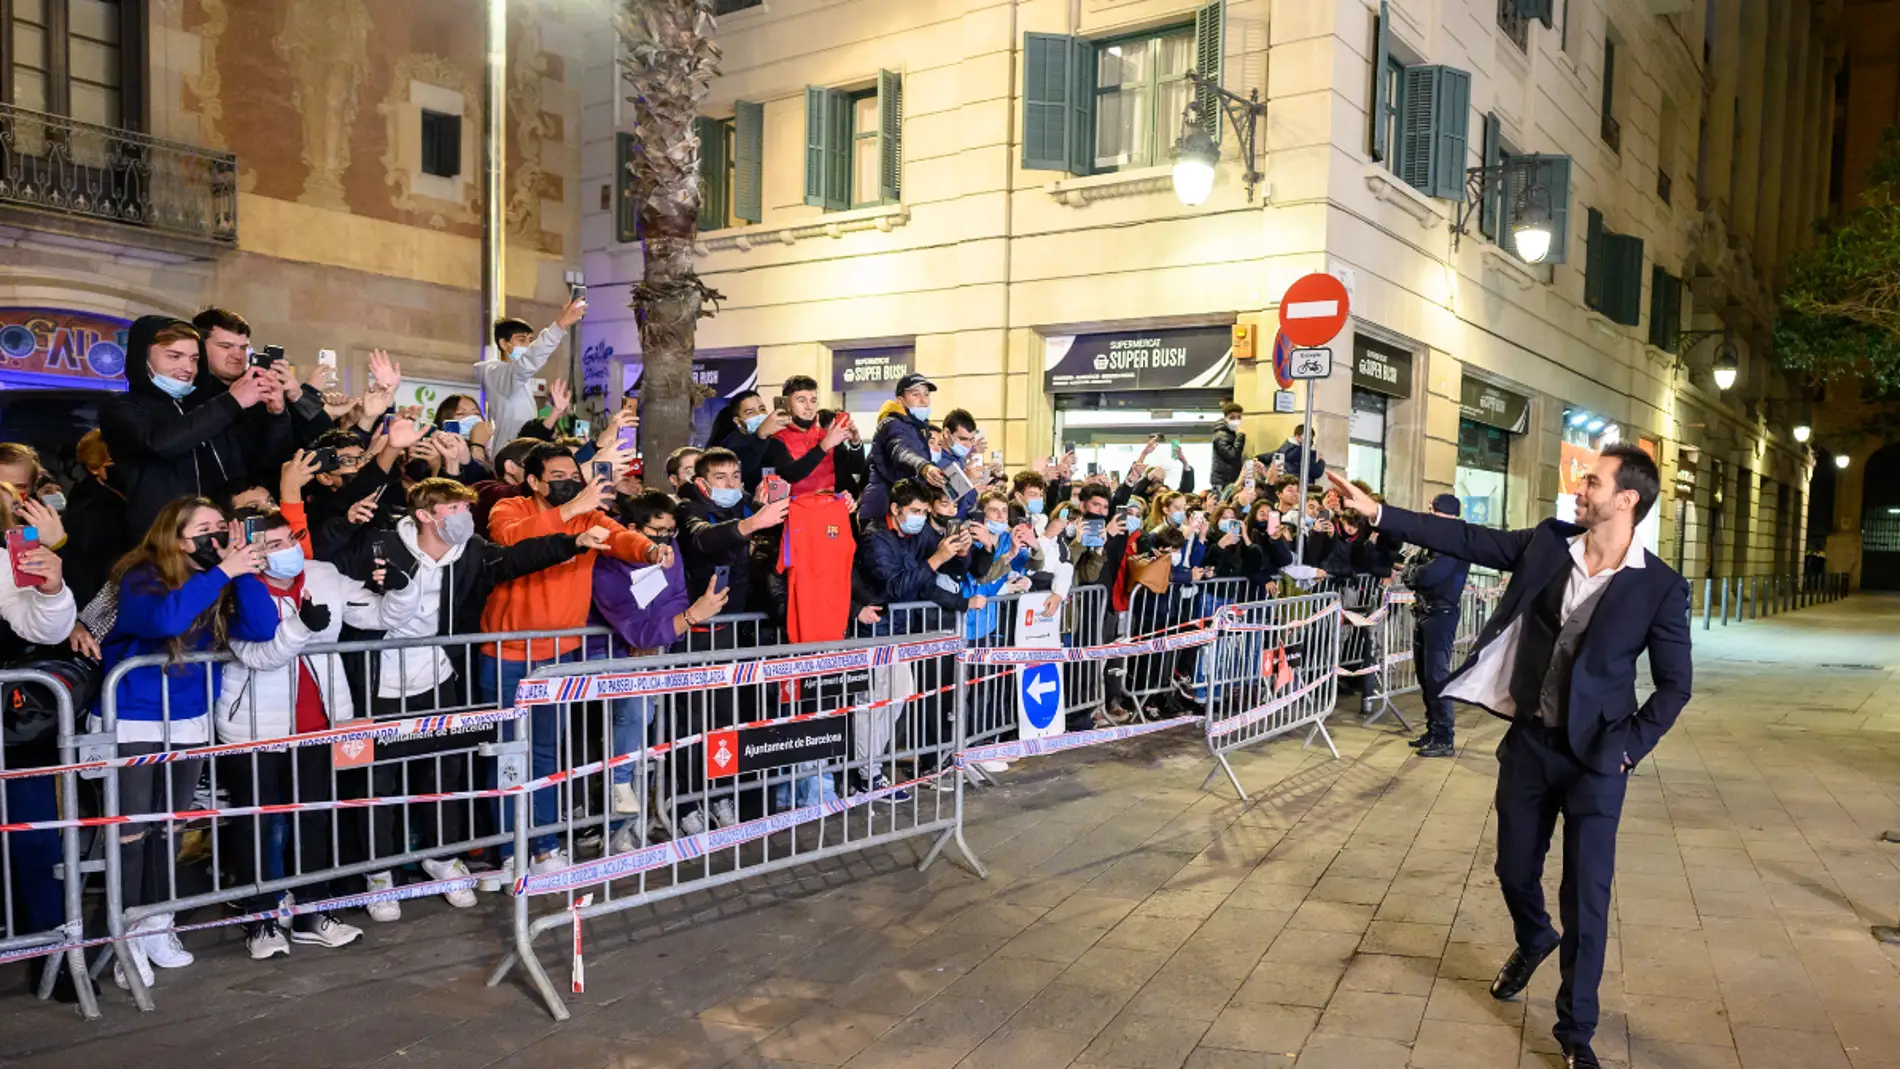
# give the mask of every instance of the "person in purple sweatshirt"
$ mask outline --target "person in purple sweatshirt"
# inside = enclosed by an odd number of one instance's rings
[[[724,610],[728,592],[709,588],[695,601],[688,595],[682,559],[675,553],[667,565],[634,565],[603,554],[597,556],[593,574],[593,622],[609,627],[634,656],[662,652],[684,639],[688,632]],[[662,491],[650,490],[621,501],[619,511],[623,523],[659,545],[672,546],[678,532],[677,501]],[[614,755],[630,753],[644,747],[655,704],[649,696],[614,699],[610,705]],[[642,812],[641,792],[646,777],[634,775],[642,761],[615,767],[611,773],[611,810],[618,815],[632,817]],[[665,568],[665,587],[642,605],[633,592],[636,581],[651,567]],[[625,822],[616,830],[610,842],[610,852],[623,853],[638,846],[634,821]]]

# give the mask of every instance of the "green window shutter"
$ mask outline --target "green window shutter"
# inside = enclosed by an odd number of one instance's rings
[[[722,121],[703,117],[694,117],[694,127],[699,143],[699,176],[700,180],[698,229],[704,231],[724,228],[727,224],[726,210],[727,202],[726,178],[727,168],[725,125]]]
[[[1196,71],[1218,85],[1222,82],[1224,35],[1224,0],[1212,0],[1197,10],[1195,30]],[[1197,117],[1202,128],[1219,144],[1222,137],[1222,112],[1219,95],[1211,90],[1196,87]]]
[[[828,90],[808,86],[805,91],[805,149],[804,204],[830,208],[826,198],[828,165],[827,140],[827,108]]]
[[[1397,173],[1401,179],[1422,192],[1428,191],[1432,183],[1435,162],[1432,155],[1436,143],[1434,117],[1437,100],[1439,79],[1444,68],[1437,66],[1408,67],[1403,74],[1403,111],[1399,118],[1399,143],[1396,148],[1398,163]]]
[[[1022,167],[1029,169],[1065,171],[1079,176],[1092,172],[1094,69],[1094,47],[1083,38],[1026,32],[1024,39],[1025,64]]]
[[[1684,280],[1671,275],[1669,293],[1669,325],[1666,349],[1673,353],[1680,352],[1680,339],[1682,327],[1682,311]]]
[[[1549,206],[1551,214],[1552,240],[1544,263],[1564,263],[1567,259],[1572,166],[1570,157],[1559,155],[1545,155],[1537,157],[1537,178],[1549,195]]]
[[[624,244],[640,241],[639,206],[635,193],[632,167],[636,151],[636,143],[632,133],[620,132],[616,134],[614,189],[615,232],[616,242]]]
[[[1535,19],[1541,21],[1547,29],[1553,28],[1553,14],[1554,0],[1514,0],[1517,13],[1526,20]]]
[[[1372,103],[1369,117],[1371,159],[1383,162],[1391,151],[1396,151],[1396,146],[1387,146],[1386,141],[1385,111],[1389,103],[1386,99],[1387,71],[1390,56],[1388,35],[1389,13],[1387,0],[1381,0],[1376,23],[1372,70]]]
[[[1651,268],[1651,280],[1650,321],[1648,339],[1650,345],[1667,349],[1667,329],[1668,315],[1666,306],[1669,274],[1659,263]]]
[[[1643,242],[1639,237],[1605,233],[1604,241],[1608,263],[1605,293],[1606,307],[1602,309],[1611,320],[1622,325],[1636,326],[1641,324]]]
[[[1482,163],[1487,170],[1481,207],[1479,225],[1481,234],[1503,246],[1508,236],[1508,230],[1501,230],[1499,224],[1500,204],[1512,203],[1505,198],[1512,193],[1508,173],[1490,175],[1489,170],[1500,166],[1502,161],[1501,124],[1495,113],[1487,113],[1484,117],[1482,129]]]
[[[1444,67],[1437,81],[1438,99],[1434,108],[1432,174],[1430,186],[1426,191],[1431,196],[1456,201],[1463,200],[1468,154],[1468,129],[1470,113],[1470,74],[1459,69]]]
[[[844,210],[851,206],[853,199],[852,183],[853,113],[851,97],[843,91],[828,90],[826,96],[827,141],[826,146],[826,207],[830,210]],[[872,191],[866,190],[864,200],[872,200]]]
[[[879,118],[878,141],[879,163],[879,183],[878,198],[883,203],[895,205],[901,198],[902,89],[900,75],[880,69],[878,80],[878,106]]]
[[[1603,217],[1599,211],[1593,208],[1588,211],[1586,234],[1585,301],[1586,307],[1605,312],[1606,273],[1609,269],[1609,263],[1605,248],[1608,236],[1603,227]]]
[[[763,104],[738,100],[735,105],[734,128],[734,184],[733,205],[735,220],[750,223],[760,223],[762,218]]]

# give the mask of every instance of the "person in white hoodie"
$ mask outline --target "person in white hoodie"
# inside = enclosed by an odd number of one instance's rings
[[[566,337],[566,331],[586,315],[587,303],[584,297],[575,297],[566,304],[554,323],[536,335],[527,321],[511,318],[498,320],[494,326],[495,351],[473,366],[484,390],[488,421],[493,425],[497,442],[509,442],[520,435],[523,425],[536,418],[540,407],[533,395],[532,381]]]
[[[384,629],[395,606],[324,561],[307,561],[295,530],[280,511],[263,513],[265,565],[260,577],[277,608],[279,621],[274,637],[265,643],[232,639],[230,647],[237,664],[223,672],[215,717],[219,742],[246,743],[322,731],[356,718],[342,660],[335,654],[305,652],[313,647],[335,643],[344,623],[364,629]],[[337,865],[342,859],[333,852],[333,813],[318,811],[294,815],[278,814],[234,821],[225,838],[238,878],[264,886]],[[332,800],[335,788],[330,743],[225,756],[218,760],[219,779],[235,807]],[[323,911],[295,916],[288,938],[274,918],[246,925],[246,947],[256,961],[288,953],[290,942],[340,948],[361,936],[361,930]],[[309,901],[348,893],[339,881],[323,880],[298,887]],[[244,904],[248,912],[274,908],[285,891],[261,891]]]

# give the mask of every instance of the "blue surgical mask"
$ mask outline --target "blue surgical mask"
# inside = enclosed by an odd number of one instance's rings
[[[940,462],[943,456],[943,450],[932,449],[930,455],[931,463],[936,464]]]
[[[66,496],[60,492],[49,492],[41,496],[41,502],[47,507],[57,512],[63,512],[67,505]]]
[[[1177,510],[1169,513],[1167,517],[1168,521],[1171,525],[1178,526],[1182,525],[1186,519],[1186,515],[1184,511]]]
[[[181,382],[175,379],[153,371],[150,376],[152,384],[173,398],[181,400],[192,392],[195,386],[194,382]]]
[[[1027,512],[1032,515],[1041,515],[1044,511],[1044,500],[1040,497],[1030,497],[1025,499],[1024,507]]]
[[[959,459],[966,458],[969,454],[970,450],[968,446],[960,443],[951,443],[951,452]]]
[[[742,425],[747,434],[756,434],[757,431],[767,418],[767,413],[762,412],[750,417],[745,418]]]
[[[739,504],[743,497],[743,490],[739,488],[710,488],[707,493],[711,501],[718,507],[722,509],[731,508]]]
[[[293,579],[304,571],[305,560],[301,547],[292,546],[273,551],[266,556],[265,574],[277,579],[284,580]]]
[[[527,357],[529,350],[527,346],[516,346],[509,352],[509,360],[518,362],[523,360]]]
[[[991,520],[985,520],[985,528],[991,533],[999,536],[1007,533],[1009,529],[1007,523],[1003,521]]]
[[[913,536],[921,533],[927,523],[927,516],[919,514],[910,514],[902,517],[899,525],[904,534]]]
[[[920,406],[908,407],[907,411],[914,419],[927,422],[929,420],[932,410],[930,406]]]
[[[1239,534],[1241,530],[1241,525],[1240,521],[1231,518],[1220,521],[1220,529],[1225,534]]]

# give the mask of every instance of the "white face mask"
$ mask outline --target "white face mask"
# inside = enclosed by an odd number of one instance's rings
[[[1238,419],[1231,419],[1226,422],[1227,427],[1231,430],[1238,432],[1241,426],[1241,421]]]

